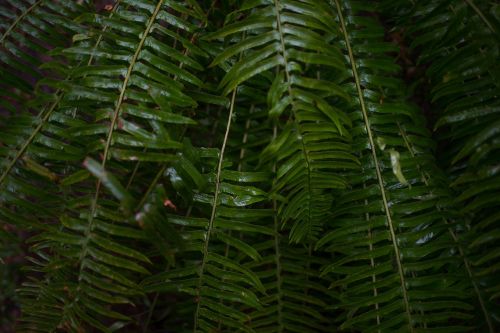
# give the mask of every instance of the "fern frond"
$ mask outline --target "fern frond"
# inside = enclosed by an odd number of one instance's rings
[[[64,93],[64,104],[59,103],[58,108],[73,108],[81,121],[71,123],[67,131],[72,141],[84,143],[87,154],[102,151],[100,164],[87,158],[85,165],[98,179],[93,191],[79,179],[67,182],[76,184],[75,190],[93,194],[93,198],[86,197],[89,203],[79,204],[79,209],[88,208],[88,213],[78,214],[73,208],[67,211],[62,230],[51,230],[39,240],[58,241],[72,248],[70,257],[56,251],[66,261],[77,267],[66,279],[69,291],[66,297],[58,300],[58,307],[62,308],[59,325],[75,329],[83,325],[89,325],[103,331],[109,331],[114,321],[125,323],[131,319],[107,307],[126,298],[131,305],[130,295],[123,292],[129,290],[134,296],[142,293],[136,283],[141,279],[132,273],[149,274],[148,270],[144,268],[150,260],[133,248],[134,244],[125,245],[120,244],[121,237],[131,237],[139,242],[147,237],[144,233],[139,232],[140,221],[131,220],[131,214],[135,209],[133,197],[121,184],[124,176],[117,167],[115,160],[153,162],[162,162],[172,161],[176,158],[163,150],[175,150],[183,147],[180,142],[170,139],[171,135],[178,136],[175,126],[193,124],[191,119],[177,113],[177,108],[193,107],[197,103],[183,92],[185,85],[201,86],[201,81],[180,66],[178,62],[190,68],[203,68],[195,60],[176,48],[183,47],[195,55],[205,55],[181,34],[191,35],[198,29],[191,21],[203,18],[188,8],[176,5],[170,7],[163,0],[151,5],[142,4],[132,1],[121,1],[114,14],[108,17],[87,13],[78,18],[79,22],[93,27],[88,35],[79,37],[82,42],[63,51],[69,57],[93,60],[72,70],[70,79],[59,84]],[[109,201],[103,186],[107,188],[120,203]],[[173,63],[160,59],[162,55],[172,55]],[[108,62],[109,57],[123,60],[110,66]],[[108,215],[112,210],[122,206],[117,214]],[[136,23],[124,23],[133,16]],[[167,131],[166,125],[171,126],[171,130]],[[106,84],[96,84],[99,80]]]
[[[326,41],[337,32],[333,19],[326,10],[315,16],[309,15],[326,5],[322,2],[311,2],[266,1],[249,4],[239,12],[245,15],[242,20],[227,25],[209,37],[213,39],[229,37],[244,31],[246,35],[217,56],[212,65],[229,62],[233,54],[245,51],[244,56],[232,64],[220,84],[225,93],[260,74],[267,79],[265,73],[275,71],[274,80],[267,82],[269,109],[269,115],[273,118],[288,118],[276,139],[262,152],[262,161],[266,163],[278,156],[278,181],[274,190],[287,199],[281,204],[280,213],[282,222],[295,221],[290,236],[292,241],[314,240],[318,235],[333,199],[329,189],[345,188],[345,181],[333,172],[331,166],[337,162],[345,167],[354,167],[356,160],[349,152],[348,135],[349,120],[343,112],[333,106],[339,100],[349,98],[336,82],[320,80],[315,77],[323,67],[333,67],[341,77],[346,69],[341,63],[342,56],[338,50]]]
[[[243,179],[247,182],[255,183],[262,176],[243,172],[232,171],[223,169],[222,154],[213,149],[208,155],[206,151],[204,159],[209,158],[210,171],[205,177],[209,179],[207,189],[195,195],[193,201],[201,208],[207,206],[208,210],[192,211],[193,215],[202,214],[207,217],[169,216],[168,222],[174,225],[183,226],[183,230],[179,231],[186,244],[178,250],[185,259],[176,267],[144,280],[145,290],[149,292],[171,292],[176,290],[194,297],[193,308],[194,317],[193,326],[194,331],[205,332],[216,329],[224,331],[242,330],[252,332],[247,322],[250,318],[243,312],[238,311],[238,306],[253,309],[262,307],[253,289],[264,293],[263,286],[255,273],[244,262],[258,260],[261,256],[252,245],[233,236],[231,232],[255,233],[269,235],[273,233],[272,229],[259,224],[258,218],[269,215],[265,210],[251,209],[251,205],[255,205],[266,199],[265,193],[257,188],[238,183]],[[184,173],[178,168],[175,172],[175,178]],[[193,182],[185,179],[186,185]],[[191,252],[197,256],[186,255]],[[216,188],[220,192],[217,196]]]
[[[414,9],[400,19],[400,24],[413,21],[419,23],[407,31],[408,36],[416,36],[411,46],[418,51],[418,62],[431,64],[426,71],[432,102],[431,108],[438,118],[435,127],[439,142],[444,148],[440,159],[443,166],[448,169],[451,177],[451,189],[458,193],[456,203],[468,221],[465,227],[456,231],[458,241],[462,244],[465,265],[473,282],[478,305],[478,318],[484,318],[489,331],[493,332],[498,324],[494,319],[497,315],[491,302],[495,297],[491,298],[498,281],[494,276],[499,259],[494,255],[479,260],[479,253],[486,250],[491,253],[497,253],[497,247],[488,241],[484,241],[484,233],[495,235],[498,231],[494,223],[498,218],[498,204],[493,198],[498,190],[496,168],[498,161],[495,141],[497,137],[499,103],[498,92],[498,65],[499,51],[498,42],[499,20],[490,4],[472,1],[459,2],[443,1],[439,3],[427,1],[417,3]]]
[[[401,96],[393,95],[392,85],[398,84],[383,64],[390,64],[390,59],[379,51],[388,48],[381,41],[383,30],[377,28],[377,21],[361,14],[370,5],[363,3],[354,3],[342,6],[337,0],[335,4],[344,36],[347,56],[351,65],[357,97],[352,116],[354,128],[361,127],[354,136],[354,146],[359,148],[360,159],[365,167],[360,173],[346,177],[353,185],[353,191],[339,196],[331,224],[333,230],[317,244],[339,255],[333,263],[325,267],[324,272],[339,274],[332,286],[339,288],[341,303],[340,307],[345,309],[341,328],[351,328],[369,332],[392,330],[415,332],[421,329],[448,329],[448,318],[454,318],[458,321],[470,318],[471,309],[461,273],[448,279],[446,284],[442,283],[444,277],[437,272],[439,267],[455,265],[459,259],[448,254],[454,245],[443,219],[443,213],[434,209],[447,196],[439,189],[439,183],[423,183],[420,171],[437,169],[432,164],[431,149],[424,124],[414,108],[409,107],[401,101]],[[408,142],[418,148],[418,154],[409,151]],[[374,65],[367,67],[361,59],[370,59]],[[358,36],[363,36],[364,44],[357,43]],[[421,298],[422,294],[435,295],[426,299]],[[429,310],[435,315],[426,317]],[[439,293],[435,289],[439,283]]]

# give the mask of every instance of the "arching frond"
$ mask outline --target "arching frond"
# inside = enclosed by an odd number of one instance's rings
[[[230,23],[216,33],[210,35],[210,39],[229,37],[244,32],[246,36],[228,47],[216,57],[212,65],[232,63],[220,85],[226,93],[238,85],[260,74],[267,82],[269,113],[270,117],[281,120],[280,132],[275,139],[262,153],[262,162],[266,163],[276,158],[278,162],[277,173],[278,179],[273,190],[285,198],[279,210],[282,224],[293,221],[290,237],[292,241],[311,240],[317,238],[332,200],[330,189],[345,188],[345,181],[334,172],[336,162],[345,167],[354,167],[357,161],[349,152],[349,133],[350,119],[341,111],[334,106],[336,102],[350,98],[336,81],[320,78],[321,69],[332,67],[338,77],[345,75],[346,69],[341,62],[342,56],[337,48],[327,42],[337,31],[333,18],[325,11],[316,11],[326,3],[315,1],[290,2],[277,0],[251,3],[240,11],[241,20]],[[232,55],[245,51],[244,56],[237,60],[230,61]],[[269,77],[272,70],[274,77]],[[311,16],[312,11],[318,15]]]
[[[390,50],[390,45],[382,41],[383,33],[375,19],[361,15],[370,4],[334,1],[334,6],[345,37],[345,52],[352,67],[353,81],[356,87],[356,102],[352,104],[353,140],[364,168],[345,177],[353,184],[353,190],[340,195],[333,210],[334,216],[329,224],[332,230],[317,244],[336,254],[334,261],[324,268],[323,274],[334,273],[336,277],[332,285],[340,294],[340,307],[343,311],[341,328],[370,332],[393,330],[412,332],[429,329],[444,330],[451,329],[450,318],[457,321],[470,318],[471,308],[461,274],[454,276],[439,271],[445,266],[449,271],[460,258],[449,254],[454,245],[441,209],[435,210],[447,194],[440,189],[439,179],[428,178],[424,181],[422,172],[435,174],[430,141],[422,118],[415,109],[405,104],[392,88],[400,84],[392,76],[397,69],[383,52]],[[363,37],[364,43],[356,42]]]
[[[137,284],[141,279],[141,274],[148,274],[148,258],[133,248],[148,236],[142,232],[132,214],[140,201],[136,193],[129,193],[125,184],[133,184],[133,176],[123,172],[114,161],[124,161],[130,165],[140,162],[161,164],[175,160],[175,151],[182,147],[180,140],[182,127],[196,122],[180,113],[196,106],[196,101],[184,93],[188,87],[200,87],[202,82],[189,72],[202,68],[194,58],[205,54],[192,44],[192,39],[203,19],[200,13],[187,6],[170,6],[163,0],[149,5],[132,1],[121,1],[113,15],[85,14],[78,18],[79,22],[93,27],[86,36],[79,36],[80,43],[63,51],[68,57],[93,57],[93,62],[87,62],[72,70],[70,79],[60,83],[64,96],[64,104],[58,104],[59,113],[70,110],[78,115],[79,122],[73,121],[66,131],[72,141],[85,143],[80,162],[87,155],[100,155],[101,162],[86,158],[84,165],[98,180],[93,186],[77,173],[66,183],[76,186],[75,190],[86,193],[86,200],[68,209],[62,222],[63,229],[58,228],[41,235],[40,240],[56,241],[65,245],[53,248],[65,265],[75,267],[65,279],[66,297],[57,300],[58,320],[51,319],[57,326],[77,331],[82,325],[90,325],[102,331],[110,331],[113,324],[122,326],[132,319],[107,307],[113,304],[132,303],[131,296],[142,294]],[[125,246],[120,243],[123,238],[131,237],[134,242]],[[171,61],[161,60],[166,55],[171,56]],[[107,193],[112,194],[116,200],[109,200]],[[126,22],[133,17],[134,23]],[[109,59],[116,60],[111,66]],[[109,214],[120,207],[117,213]]]

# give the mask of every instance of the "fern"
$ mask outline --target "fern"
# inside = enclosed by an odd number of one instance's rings
[[[437,332],[496,331],[499,327],[496,303],[499,295],[497,238],[498,34],[500,26],[497,4],[477,1],[428,1],[266,0],[226,1],[165,0],[115,0],[103,7],[92,1],[21,1],[2,2],[0,64],[2,96],[0,107],[0,236],[1,270],[21,278],[15,254],[24,255],[22,280],[14,293],[15,278],[4,284],[7,297],[21,302],[22,315],[14,328],[20,332],[333,332]],[[8,323],[16,320],[0,307]]]

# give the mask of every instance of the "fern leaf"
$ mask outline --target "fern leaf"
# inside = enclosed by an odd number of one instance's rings
[[[459,288],[465,288],[459,278],[449,279],[449,285],[440,284],[441,293],[426,301],[419,297],[423,290],[431,293],[432,285],[421,284],[417,281],[433,281],[438,284],[442,278],[433,268],[454,264],[459,259],[445,255],[454,244],[440,213],[433,212],[441,194],[434,187],[435,183],[422,183],[420,170],[435,169],[429,162],[418,162],[429,152],[429,146],[425,147],[426,140],[416,138],[427,135],[425,129],[418,129],[416,111],[402,104],[396,105],[385,100],[398,97],[385,94],[384,88],[390,88],[391,80],[383,81],[377,78],[388,73],[364,67],[358,60],[370,56],[374,63],[384,55],[372,55],[379,42],[380,34],[374,34],[368,39],[364,29],[375,30],[376,21],[358,15],[364,9],[360,4],[346,8],[335,2],[346,45],[346,52],[351,63],[357,98],[355,125],[365,128],[354,137],[356,147],[360,147],[360,158],[362,164],[371,167],[362,171],[362,175],[353,175],[348,178],[355,187],[354,191],[340,196],[331,224],[334,230],[322,239],[317,245],[327,245],[328,250],[341,254],[333,263],[325,267],[324,273],[338,273],[342,278],[332,284],[345,290],[341,295],[341,304],[345,302],[346,315],[341,327],[372,331],[395,329],[412,332],[422,328],[446,329],[447,323],[441,319],[455,316],[456,320],[469,319],[471,307],[466,302],[468,295],[465,291],[458,292]],[[405,139],[418,146],[421,156],[411,154],[405,143]],[[353,49],[358,35],[365,36],[367,41],[363,48]],[[445,300],[457,302],[456,312],[449,312]],[[425,313],[432,308],[436,316],[427,318]],[[359,274],[348,274],[357,266]],[[421,230],[409,236],[409,230]],[[384,113],[391,113],[391,118],[384,117]],[[399,161],[393,154],[398,151]],[[411,132],[411,139],[406,131]]]
[[[335,67],[342,56],[336,48],[325,42],[324,38],[329,38],[335,31],[334,22],[326,11],[315,17],[307,15],[326,4],[303,1],[299,3],[284,1],[267,1],[260,3],[253,3],[245,8],[246,17],[238,22],[231,23],[207,38],[213,39],[231,36],[237,33],[245,32],[245,36],[216,57],[213,64],[223,63],[230,60],[231,56],[239,51],[245,51],[244,56],[230,67],[220,84],[225,93],[258,75],[272,70],[276,71],[275,79],[269,89],[269,115],[274,118],[280,118],[284,113],[289,120],[275,140],[262,152],[262,161],[266,163],[278,155],[278,181],[274,190],[287,199],[280,208],[281,222],[295,221],[290,236],[292,241],[296,242],[315,239],[319,233],[332,200],[331,193],[325,188],[345,188],[345,181],[331,171],[327,164],[336,161],[348,167],[355,167],[356,159],[349,153],[347,131],[350,121],[343,112],[331,105],[331,101],[349,97],[340,90],[335,82],[318,80],[307,76],[306,67],[325,64],[322,55],[334,58],[328,65]],[[308,37],[297,45],[298,35]],[[339,67],[338,71],[345,71],[345,67]]]

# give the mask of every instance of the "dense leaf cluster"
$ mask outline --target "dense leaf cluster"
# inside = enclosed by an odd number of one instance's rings
[[[100,7],[90,1],[20,0],[0,2],[0,120],[0,247],[2,290],[21,301],[22,315],[15,328],[20,332],[264,332],[494,332],[500,329],[500,171],[500,6],[487,1],[422,0],[409,2],[396,0],[117,0]],[[12,257],[27,249],[21,287],[4,282],[15,274]],[[422,74],[406,81],[400,65],[417,68]],[[420,91],[420,106],[410,100],[414,91]],[[399,44],[388,40],[391,34],[403,35]],[[423,108],[438,120],[431,124]],[[401,49],[408,45],[411,60]]]

